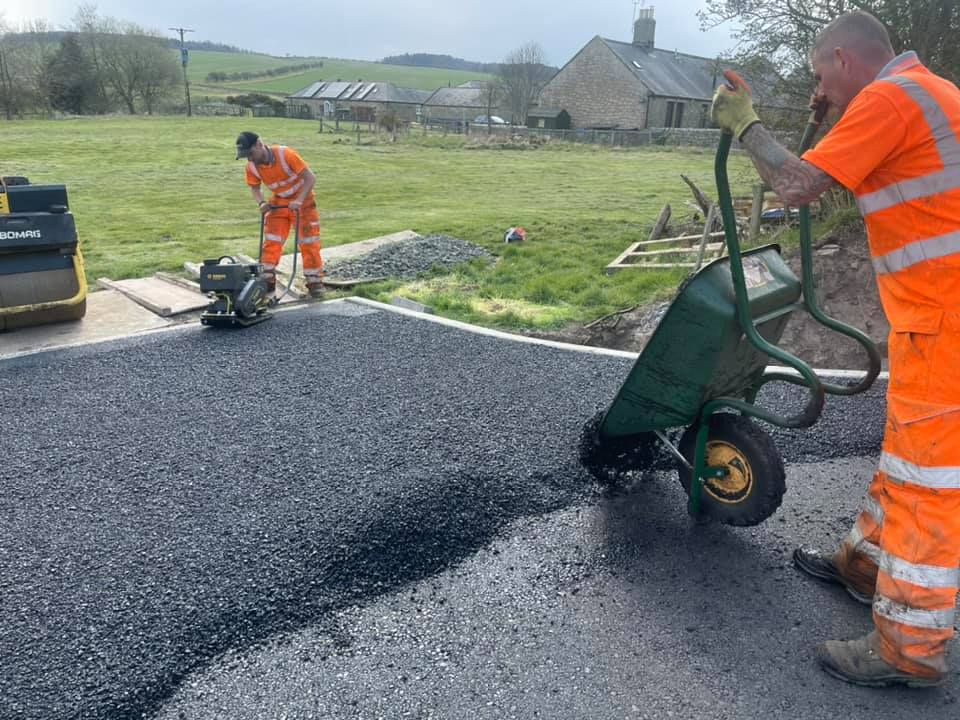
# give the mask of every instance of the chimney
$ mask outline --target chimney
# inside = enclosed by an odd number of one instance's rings
[[[647,49],[654,49],[655,30],[654,7],[648,8],[640,8],[638,11],[638,17],[634,23],[634,30],[633,45],[640,48]]]

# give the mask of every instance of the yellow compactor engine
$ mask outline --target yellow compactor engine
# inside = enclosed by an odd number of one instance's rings
[[[32,185],[24,177],[2,177],[0,181],[0,330],[83,318],[86,310],[87,287],[74,219],[68,208],[66,188],[62,185]]]

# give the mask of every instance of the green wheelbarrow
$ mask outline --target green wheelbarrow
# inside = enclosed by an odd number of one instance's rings
[[[752,418],[785,428],[805,428],[814,424],[822,412],[826,394],[853,395],[868,390],[880,372],[881,360],[877,346],[862,332],[825,315],[816,302],[809,207],[799,208],[802,280],[798,280],[782,257],[776,244],[741,252],[726,170],[732,135],[722,134],[715,160],[716,185],[729,255],[709,263],[685,280],[610,406],[586,423],[580,441],[580,460],[601,482],[628,470],[648,468],[664,448],[678,465],[681,482],[688,495],[688,511],[699,521],[713,520],[732,525],[756,525],[778,509],[786,488],[784,462],[772,439]],[[849,385],[826,384],[804,361],[776,346],[792,312],[803,307],[819,323],[858,342],[866,351],[870,366],[860,381]],[[761,387],[775,380],[803,386],[808,390],[805,406],[796,415],[785,415],[754,404]],[[819,112],[812,113],[801,143],[801,152],[810,144],[821,119]],[[787,371],[768,369],[770,359],[788,367]]]

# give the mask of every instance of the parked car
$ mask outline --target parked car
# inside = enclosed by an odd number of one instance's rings
[[[485,115],[479,115],[473,120],[473,124],[478,125],[485,125],[489,124],[494,125],[504,125],[508,123],[505,120],[497,116],[490,116],[488,121],[488,117]]]

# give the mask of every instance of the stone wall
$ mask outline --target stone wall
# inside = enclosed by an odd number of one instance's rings
[[[563,108],[570,114],[573,128],[597,126],[616,126],[624,128],[643,128],[645,124],[646,102],[645,92],[635,76],[609,49],[598,37],[594,37],[547,85],[540,94],[540,107]]]

